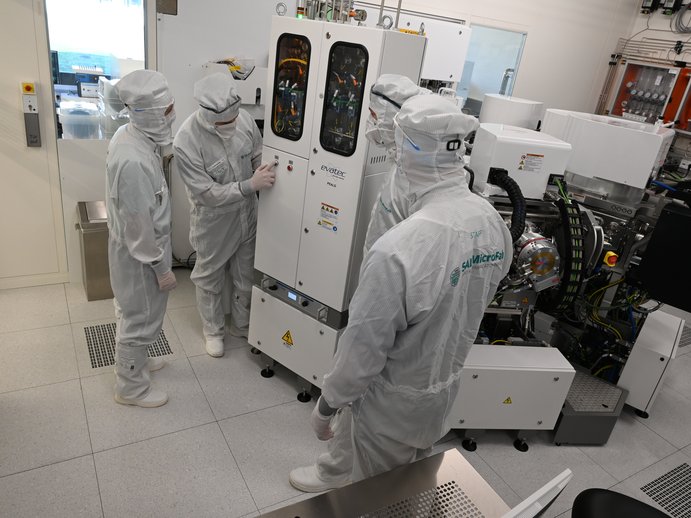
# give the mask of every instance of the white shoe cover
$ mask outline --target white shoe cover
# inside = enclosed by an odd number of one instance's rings
[[[224,354],[224,341],[222,337],[209,337],[205,339],[206,345],[206,351],[210,356],[215,357],[222,357]]]
[[[151,389],[145,397],[138,399],[125,399],[115,394],[114,398],[117,403],[125,405],[131,405],[148,408],[160,407],[167,403],[168,399],[167,393],[161,390]]]
[[[350,483],[350,477],[340,477],[328,480],[323,480],[318,475],[316,465],[301,467],[292,470],[289,477],[290,484],[295,488],[304,492],[314,493],[321,492],[342,487]]]

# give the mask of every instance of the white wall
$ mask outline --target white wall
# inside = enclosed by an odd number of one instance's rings
[[[3,36],[4,45],[0,45],[0,63],[4,64],[0,78],[0,220],[0,288],[5,288],[63,282],[67,279],[67,266],[63,226],[55,128],[53,116],[50,66],[43,5],[42,0],[15,0],[0,2],[0,32]],[[39,104],[42,148],[26,148],[20,86],[22,82],[36,82]]]
[[[403,1],[403,8],[466,19],[467,23],[475,23],[528,33],[522,59],[516,79],[513,95],[545,102],[545,106],[592,112],[595,108],[598,97],[604,83],[609,55],[614,49],[619,37],[626,37],[630,32],[640,6],[640,0],[532,0],[484,0],[480,1],[462,0]],[[392,1],[388,0],[386,5],[394,5]]]

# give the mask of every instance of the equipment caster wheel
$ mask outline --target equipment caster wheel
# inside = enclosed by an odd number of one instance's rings
[[[472,439],[464,439],[462,442],[462,447],[466,450],[470,452],[473,452],[477,450],[477,443]]]
[[[261,355],[261,351],[258,349],[252,346],[250,352],[255,355]]]
[[[513,444],[515,448],[519,451],[523,452],[527,452],[529,450],[529,446],[524,440],[520,439],[516,439]]]
[[[641,410],[635,409],[635,414],[640,417],[644,419],[648,419],[649,417],[649,413]]]
[[[309,392],[305,391],[298,393],[297,398],[298,401],[302,403],[307,403],[312,400],[312,396]]]
[[[563,445],[562,444],[561,442],[555,442],[554,444],[559,447]]]
[[[260,373],[262,377],[266,378],[270,378],[274,376],[275,372],[274,370],[269,367],[267,367],[260,372]]]

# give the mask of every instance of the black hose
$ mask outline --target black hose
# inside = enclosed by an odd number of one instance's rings
[[[464,165],[464,169],[469,173],[470,177],[468,184],[469,189],[472,191],[474,183],[475,175],[474,171],[469,167]]]
[[[521,190],[517,183],[509,176],[507,170],[498,168],[490,168],[487,182],[506,190],[513,207],[510,231],[514,244],[524,234],[527,209],[526,201],[522,194]]]

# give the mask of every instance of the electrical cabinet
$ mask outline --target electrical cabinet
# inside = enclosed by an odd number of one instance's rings
[[[447,425],[454,429],[552,430],[555,426],[575,375],[575,370],[558,349],[542,347],[472,345],[461,373],[458,395],[447,418]]]
[[[319,358],[326,349],[329,361],[334,352],[338,336],[347,321],[347,308],[356,285],[367,226],[374,201],[390,167],[383,148],[369,144],[365,136],[371,87],[382,73],[399,73],[418,83],[426,46],[425,37],[389,30],[323,21],[274,17],[271,34],[268,80],[270,95],[266,108],[263,158],[277,162],[275,186],[260,193],[255,258],[258,284],[255,288],[250,318],[250,343],[273,358],[317,385],[329,364],[319,374],[308,362],[294,361],[295,353],[287,356],[283,346],[268,346],[259,322],[276,322],[300,335],[315,325],[327,325],[333,331],[329,348],[307,341],[306,350],[319,346]],[[254,299],[262,293],[265,300],[274,299],[257,306]],[[287,292],[303,303],[283,297]]]
[[[661,388],[670,363],[675,357],[684,327],[684,320],[659,310],[648,315],[643,327],[627,360],[617,384],[628,391],[627,404],[642,412],[649,412]]]

